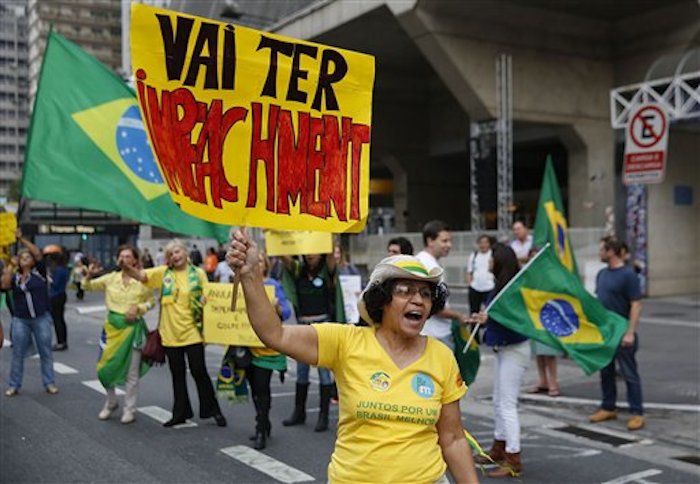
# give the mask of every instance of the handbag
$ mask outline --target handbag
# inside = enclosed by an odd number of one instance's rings
[[[142,360],[153,365],[164,365],[166,356],[164,347],[162,345],[161,337],[158,328],[148,333],[144,347],[142,351]]]
[[[165,363],[166,356],[159,331],[160,320],[162,315],[162,304],[160,305],[158,317],[158,326],[153,330],[148,333],[142,352],[142,360],[152,365],[159,366]]]

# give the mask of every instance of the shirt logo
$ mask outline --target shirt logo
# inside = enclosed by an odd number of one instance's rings
[[[435,391],[435,386],[431,378],[426,374],[421,372],[414,376],[411,382],[411,386],[415,394],[422,398],[427,399],[431,398]]]
[[[380,371],[373,374],[370,378],[369,383],[372,388],[377,391],[384,392],[390,388],[391,384],[391,376],[384,372]]]

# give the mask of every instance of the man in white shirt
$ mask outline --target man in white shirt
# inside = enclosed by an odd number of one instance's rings
[[[491,241],[490,237],[486,235],[480,235],[477,241],[478,249],[472,253],[468,260],[467,267],[467,283],[469,287],[469,300],[471,313],[479,313],[482,305],[495,286],[495,280],[492,272],[491,257],[492,259]]]
[[[519,220],[513,223],[512,228],[514,239],[510,244],[517,257],[521,267],[529,261],[529,254],[533,243],[533,239],[523,221]]]
[[[438,260],[448,255],[451,248],[451,237],[448,225],[441,221],[436,220],[426,223],[423,229],[423,235],[424,249],[415,256],[426,268],[429,271],[436,267],[440,267]],[[453,319],[465,324],[471,318],[467,315],[451,309],[447,305],[444,309],[427,320],[421,333],[422,335],[431,336],[439,340],[454,350],[454,343],[451,331],[451,323]]]

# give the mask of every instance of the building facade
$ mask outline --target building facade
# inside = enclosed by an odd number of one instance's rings
[[[107,66],[118,72],[121,65],[121,3],[115,0],[28,0],[29,24],[29,78],[30,98],[34,98],[48,33],[50,26],[66,38],[76,43]]]
[[[21,3],[9,4],[0,5],[0,197],[7,197],[16,191],[25,149],[29,107],[28,98],[28,41],[27,34],[28,20],[26,12],[26,6]]]

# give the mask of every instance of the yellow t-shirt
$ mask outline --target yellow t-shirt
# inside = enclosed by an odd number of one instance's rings
[[[377,341],[374,328],[335,324],[313,324],[318,335],[319,357],[318,366],[333,369],[339,391],[340,411],[337,440],[328,470],[329,481],[336,484],[371,482],[402,483],[434,483],[444,474],[446,467],[439,445],[436,425],[442,406],[457,400],[466,393],[466,386],[461,377],[455,359],[448,347],[429,337],[423,356],[401,371]]]
[[[194,321],[190,305],[190,291],[187,274],[187,269],[171,271],[174,278],[174,286],[173,295],[168,298],[161,297],[161,312],[159,328],[163,346],[170,347],[179,347],[203,342],[202,336]],[[146,287],[161,290],[164,276],[167,266],[159,266],[145,270],[147,278]],[[205,273],[201,268],[196,268],[203,290],[208,281]]]
[[[82,288],[87,291],[105,291],[105,304],[109,310],[121,314],[125,314],[132,305],[137,305],[139,315],[143,315],[148,310],[152,308],[155,304],[153,294],[153,290],[148,288],[140,282],[130,278],[126,284],[124,284],[121,272],[116,271],[103,275],[96,279],[84,280],[82,284]]]

